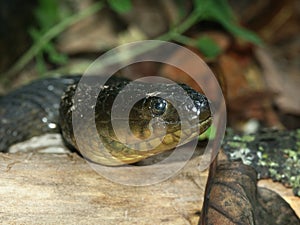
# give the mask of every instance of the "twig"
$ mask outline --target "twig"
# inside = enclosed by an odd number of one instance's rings
[[[32,59],[44,46],[46,44],[55,37],[62,32],[68,27],[84,18],[93,14],[99,11],[104,5],[100,3],[97,3],[75,15],[71,16],[55,26],[43,35],[41,39],[37,42],[19,59],[9,71],[2,75],[0,79],[1,82],[6,83],[10,77],[19,72],[25,65],[29,63]],[[166,33],[156,38],[157,40],[170,41],[168,40],[176,39],[183,33],[199,20],[202,14],[199,10],[194,10],[187,18],[184,22],[170,30]],[[145,52],[156,47],[155,45],[150,45],[144,48],[139,49],[127,56],[129,57],[133,57]],[[117,60],[115,56],[106,58],[103,63],[107,66],[111,65],[118,62],[118,58]],[[124,61],[124,58],[119,59]]]
[[[99,62],[99,63],[94,65],[93,69],[97,71],[98,69],[102,69],[102,66],[109,66],[120,63],[137,56],[160,45],[160,42],[152,42],[142,48],[136,48],[125,54],[121,54],[120,57],[116,57],[114,54],[106,57]],[[188,18],[176,27],[170,30],[166,33],[154,39],[155,40],[169,41],[175,39],[187,30],[200,19],[203,14],[198,10],[194,10],[188,17]]]
[[[57,36],[62,32],[68,27],[81,20],[99,11],[103,7],[103,3],[99,2],[83,10],[77,14],[71,16],[65,19],[50,29],[43,35],[39,41],[38,41],[33,45],[31,47],[25,54],[21,56],[17,62],[12,66],[12,68],[1,76],[0,81],[6,83],[10,77],[17,73],[24,68],[26,64],[28,64],[37,53],[51,40]]]

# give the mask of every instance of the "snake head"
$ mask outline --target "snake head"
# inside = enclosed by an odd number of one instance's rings
[[[78,100],[74,101],[73,96],[75,92],[75,88],[66,92],[66,97],[61,106],[61,113],[62,121],[66,121],[62,128],[65,139],[76,148],[80,148],[80,153],[91,161],[101,164],[110,165],[119,165],[137,162],[153,155],[169,150],[173,149],[190,141],[196,138],[209,127],[212,119],[208,99],[185,84],[149,83],[136,82],[133,87],[130,81],[116,79],[105,85],[101,86],[100,93],[89,85],[97,86],[96,82],[91,82],[85,86],[77,86],[76,91],[76,96]],[[96,105],[90,105],[89,102],[95,102]],[[73,131],[73,129],[76,133],[76,139]],[[77,126],[72,128],[72,124]],[[123,90],[127,88],[127,92]],[[81,147],[77,144],[80,143]]]
[[[188,142],[196,138],[208,128],[212,122],[212,118],[208,99],[203,95],[194,90],[188,86],[183,84],[178,85],[168,84],[161,84],[160,92],[149,92],[146,97],[137,102],[132,108],[129,118],[130,129],[134,136],[143,141],[145,141],[157,151],[165,151]],[[182,94],[175,94],[179,86],[181,88]],[[148,90],[152,90],[150,86]]]

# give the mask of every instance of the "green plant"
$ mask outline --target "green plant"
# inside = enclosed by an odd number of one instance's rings
[[[28,63],[34,58],[36,59],[38,70],[43,73],[46,69],[44,56],[47,56],[50,61],[56,64],[64,64],[67,60],[67,56],[57,52],[53,40],[63,31],[73,24],[101,10],[105,4],[104,0],[98,1],[89,7],[76,14],[71,15],[66,11],[62,11],[58,0],[39,0],[39,5],[35,12],[38,23],[38,26],[29,30],[34,42],[31,47],[12,67],[8,72],[1,77],[2,81],[8,80],[9,77],[17,73]],[[220,24],[229,32],[236,36],[259,45],[263,42],[252,32],[240,26],[231,9],[226,0],[193,0],[194,8],[192,12],[180,23],[174,26],[167,32],[155,39],[169,41],[173,40],[186,45],[191,45],[199,48],[204,55],[210,58],[214,58],[222,52],[216,42],[207,36],[194,39],[183,34],[194,25],[204,20],[214,21]],[[107,0],[107,5],[112,9],[118,13],[125,13],[131,10],[133,6],[131,0]],[[133,56],[148,50],[148,49],[141,49],[131,55]],[[184,10],[181,10],[180,14],[184,13]],[[111,59],[113,64],[115,59]]]
[[[4,74],[0,77],[1,82],[6,83],[9,79],[12,76],[17,73],[21,70],[35,57],[40,53],[43,48],[62,32],[67,28],[74,24],[75,23],[101,10],[103,6],[102,2],[98,2],[96,3],[76,14],[73,14],[65,18],[61,21],[53,26],[48,30],[37,40],[33,44],[28,50],[28,51],[24,53],[10,69]]]
[[[45,34],[49,30],[56,24],[62,21],[64,16],[68,16],[66,12],[65,12],[60,9],[59,0],[39,0],[38,5],[34,12],[35,17],[37,22],[37,26],[29,28],[29,33],[32,38],[34,43],[38,43],[40,39],[42,39]],[[36,65],[38,70],[42,75],[46,70],[46,64],[44,58],[48,57],[50,62],[61,65],[65,64],[67,61],[67,55],[57,52],[55,45],[51,40],[43,45],[35,57],[36,59]]]
[[[224,28],[235,36],[242,38],[248,41],[258,45],[262,44],[261,39],[254,33],[240,26],[230,6],[227,1],[228,0],[194,0],[195,8],[196,11],[199,11],[199,13],[203,13],[203,19],[214,21],[222,25]]]
[[[193,0],[194,7],[193,11],[189,17],[190,20],[185,20],[189,22],[187,22],[186,27],[190,27],[195,24],[205,20],[208,21],[213,21],[220,24],[229,32],[233,35],[241,38],[257,45],[261,45],[262,43],[261,39],[254,33],[240,26],[231,9],[229,4],[228,4],[227,0]],[[217,56],[221,53],[221,50],[217,44],[214,40],[207,36],[196,39],[192,39],[183,35],[181,31],[176,32],[176,28],[172,35],[175,40],[179,42],[187,45],[191,45],[198,48],[205,56],[209,58],[213,58]]]
[[[118,13],[124,13],[129,12],[132,8],[132,4],[131,0],[107,0],[108,3],[111,9],[112,9]]]

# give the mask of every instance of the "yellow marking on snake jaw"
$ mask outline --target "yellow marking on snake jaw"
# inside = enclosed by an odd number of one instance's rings
[[[143,150],[148,148],[149,146],[147,142],[145,141],[146,142],[141,142],[140,145],[140,150]]]
[[[181,136],[181,130],[179,130],[175,132],[174,131],[174,135],[178,137],[179,139]]]
[[[154,138],[154,139],[147,141],[152,147],[154,149],[158,146],[159,146],[162,140],[160,139],[162,138]]]
[[[172,134],[168,134],[164,137],[163,142],[163,144],[168,145],[172,144],[173,143],[174,143],[173,135]]]

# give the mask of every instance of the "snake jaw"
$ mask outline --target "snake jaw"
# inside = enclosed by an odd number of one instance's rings
[[[199,126],[200,126],[199,134],[201,134],[205,132],[211,125],[213,120],[213,118],[214,117],[210,116],[208,117],[204,120],[200,122]]]

